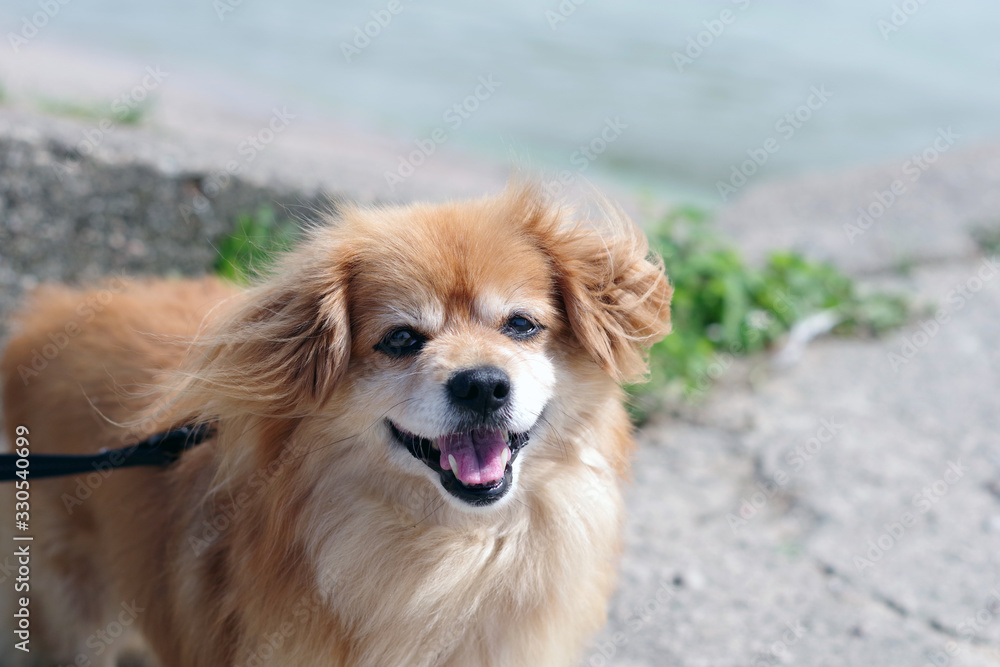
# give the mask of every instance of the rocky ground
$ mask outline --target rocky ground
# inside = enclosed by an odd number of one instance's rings
[[[779,370],[764,357],[745,362],[719,359],[731,369],[704,403],[657,416],[641,431],[620,587],[607,628],[588,651],[583,666],[876,665],[1000,665],[1000,346],[1000,269],[973,239],[984,229],[1000,230],[1000,146],[945,150],[915,173],[905,155],[895,164],[746,189],[721,215],[717,226],[754,258],[771,248],[792,246],[834,261],[869,284],[903,290],[929,309],[910,326],[882,340],[823,339],[811,345],[796,365]],[[110,272],[199,272],[212,260],[211,244],[234,214],[264,203],[293,210],[344,196],[366,200],[446,197],[495,190],[503,184],[504,170],[459,156],[436,160],[399,191],[386,190],[382,173],[406,147],[326,126],[290,131],[222,189],[208,186],[254,123],[201,114],[218,129],[209,136],[199,123],[162,116],[149,128],[115,127],[88,153],[79,146],[96,121],[45,118],[10,106],[0,111],[0,323],[22,290],[46,279],[72,280]]]

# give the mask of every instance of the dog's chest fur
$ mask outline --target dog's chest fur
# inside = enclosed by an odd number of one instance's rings
[[[337,491],[342,487],[335,478],[314,487],[305,511],[285,527],[295,546],[283,553],[274,549],[250,555],[247,551],[261,550],[261,540],[227,544],[228,557],[241,562],[232,570],[254,578],[247,561],[260,562],[260,582],[267,572],[283,571],[287,587],[262,592],[262,609],[249,610],[236,625],[242,629],[236,663],[271,665],[441,666],[480,665],[487,667],[570,664],[584,638],[602,623],[603,604],[614,585],[613,568],[618,542],[607,537],[621,532],[622,502],[615,473],[597,452],[568,466],[548,461],[535,461],[529,474],[545,476],[548,482],[496,513],[473,515],[442,504],[424,504],[419,494],[408,505],[385,504],[383,497],[355,498],[349,504],[339,504]],[[284,619],[295,619],[289,636],[280,636]],[[324,492],[330,493],[330,503],[317,502]],[[267,627],[253,625],[264,618],[272,620]]]

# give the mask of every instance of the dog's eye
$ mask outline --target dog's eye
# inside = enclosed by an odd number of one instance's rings
[[[422,347],[426,340],[424,336],[414,330],[407,327],[400,327],[389,331],[375,347],[375,349],[391,356],[403,356],[417,353]]]
[[[542,327],[527,317],[522,315],[514,315],[507,320],[503,327],[503,332],[510,337],[519,340],[523,340],[531,338],[541,331]]]

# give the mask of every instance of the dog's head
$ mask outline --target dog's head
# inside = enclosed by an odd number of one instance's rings
[[[276,413],[337,413],[397,468],[429,479],[453,503],[463,507],[492,506],[514,488],[523,456],[543,430],[576,418],[600,396],[614,395],[614,384],[645,373],[643,349],[669,331],[669,287],[660,264],[649,256],[644,236],[622,216],[614,212],[602,231],[576,222],[529,187],[513,187],[499,197],[457,204],[345,210],[336,224],[317,231],[232,324],[228,347],[211,360],[215,368],[230,367],[227,383],[246,400],[258,395],[256,411]]]

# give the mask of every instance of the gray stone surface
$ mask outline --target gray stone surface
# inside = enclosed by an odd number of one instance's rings
[[[145,136],[140,140],[120,134],[93,155],[82,155],[75,147],[74,132],[80,125],[12,111],[0,111],[0,315],[9,311],[24,290],[44,281],[85,281],[112,274],[201,274],[214,262],[216,242],[232,231],[237,216],[265,205],[294,216],[296,209],[325,201],[319,192],[300,192],[281,184],[261,184],[239,179],[205,196],[205,171],[185,166],[184,155],[164,141]]]
[[[747,189],[737,195],[732,205],[722,211],[716,222],[718,228],[732,238],[751,258],[760,258],[773,248],[793,248],[818,258],[833,260],[843,269],[856,273],[877,273],[889,268],[967,257],[976,251],[969,232],[982,226],[1000,228],[1000,144],[966,147],[957,143],[936,155],[930,140],[928,155],[903,156],[897,161],[839,173],[817,174]]]
[[[811,346],[797,366],[778,372],[763,357],[736,365],[703,404],[657,416],[640,433],[621,582],[606,629],[581,664],[631,667],[761,665],[1000,665],[1000,596],[1000,546],[1000,453],[997,400],[1000,391],[1000,276],[969,283],[978,271],[990,271],[969,237],[970,224],[996,219],[1000,152],[995,147],[948,153],[888,216],[850,244],[841,226],[894,166],[749,189],[719,223],[748,252],[760,256],[770,247],[795,245],[943,309],[948,321],[936,327],[919,322],[880,341],[824,339]],[[93,157],[72,150],[82,124],[0,110],[0,319],[20,290],[42,279],[78,280],[110,272],[200,272],[212,261],[211,241],[226,231],[233,215],[261,204],[313,206],[323,194],[352,194],[349,181],[326,176],[309,181],[251,172],[196,207],[217,152],[200,153],[185,142],[142,130],[117,132]],[[915,266],[907,276],[892,272],[901,257]],[[928,508],[913,497],[927,488],[933,496]],[[491,171],[467,183],[491,183]],[[428,185],[424,197],[447,196]]]

